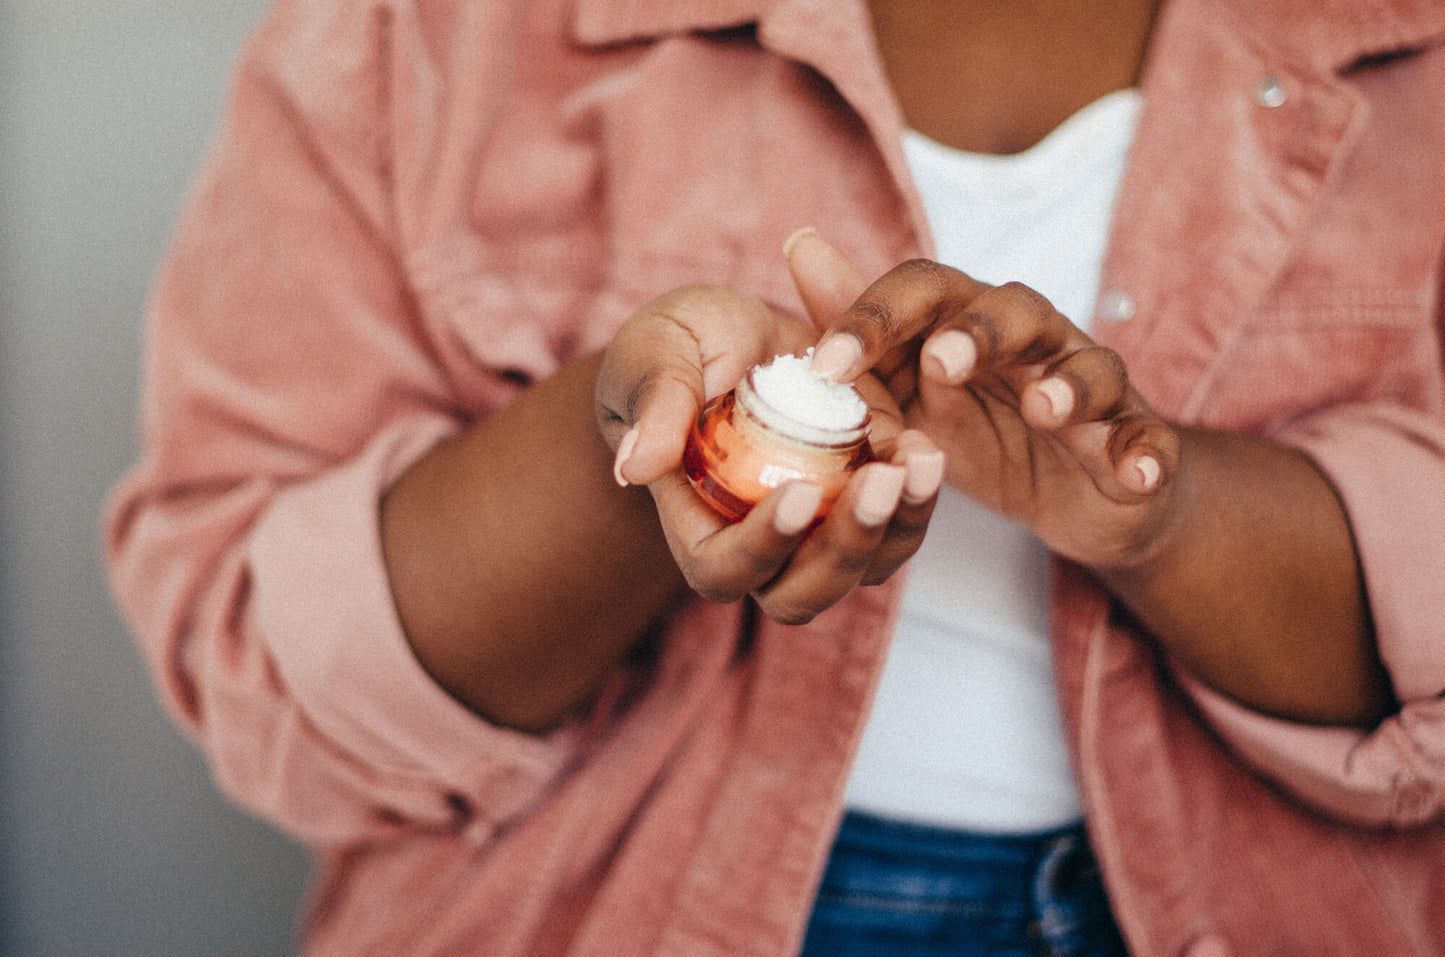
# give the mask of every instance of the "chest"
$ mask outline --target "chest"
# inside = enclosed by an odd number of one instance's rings
[[[419,255],[422,299],[456,375],[480,410],[498,399],[492,379],[526,383],[578,353],[602,347],[633,309],[665,290],[691,283],[727,283],[788,311],[800,312],[781,254],[783,240],[800,226],[814,225],[872,275],[932,246],[916,211],[916,193],[895,153],[902,119],[868,114],[808,64],[761,49],[751,31],[673,37],[648,45],[557,96],[506,98],[488,142],[467,144],[473,167],[461,196],[432,198],[435,206],[467,209]],[[1445,176],[1432,157],[1445,155],[1445,59],[1429,53],[1329,84],[1292,79],[1283,105],[1263,105],[1253,76],[1205,85],[1182,73],[1145,77],[1145,107],[1114,215],[1100,300],[1111,307],[1094,316],[1094,334],[1125,356],[1137,385],[1167,415],[1220,426],[1265,429],[1327,404],[1383,398],[1437,411],[1442,406],[1438,320],[1440,237],[1445,234]],[[1239,51],[1205,43],[1178,62],[1239,59]],[[1201,44],[1185,34],[1163,42]]]

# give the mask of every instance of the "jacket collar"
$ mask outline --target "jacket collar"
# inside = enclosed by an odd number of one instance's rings
[[[1125,355],[1134,381],[1163,415],[1196,422],[1206,408],[1221,347],[1262,304],[1287,266],[1330,181],[1368,120],[1368,103],[1341,72],[1364,58],[1421,47],[1445,39],[1445,3],[1408,0],[1284,0],[1257,6],[1255,0],[1166,0],[1143,77],[1144,109],[1116,209],[1101,287],[1127,296],[1137,317],[1126,323],[1095,323],[1094,338]],[[1261,98],[1271,87],[1288,94],[1276,103]],[[1175,188],[1160,191],[1156,184],[1171,177]],[[1212,243],[1200,247],[1190,238],[1208,235]]]
[[[1277,0],[1261,3],[1257,0],[1206,0],[1227,9],[1263,45],[1274,48],[1319,69],[1339,70],[1362,58],[1417,46],[1445,36],[1445,5],[1436,0]],[[817,6],[808,0],[576,0],[573,10],[573,36],[586,45],[609,45],[692,31],[716,30],[758,23],[778,7]]]
[[[1258,0],[1216,0],[1230,18],[1236,18],[1259,44],[1321,71],[1339,72],[1364,58],[1412,49],[1445,39],[1445,5],[1435,0],[1276,0],[1259,4]]]
[[[777,0],[576,0],[573,15],[573,37],[584,44],[601,46],[647,39],[675,33],[723,29],[757,22]]]
[[[574,40],[587,45],[607,46],[690,32],[756,26],[758,43],[778,54],[807,65],[828,79],[865,122],[885,163],[901,189],[901,197],[915,231],[918,243],[904,252],[908,255],[930,255],[933,251],[923,210],[909,178],[899,136],[904,122],[876,52],[866,0],[575,0],[572,24]]]

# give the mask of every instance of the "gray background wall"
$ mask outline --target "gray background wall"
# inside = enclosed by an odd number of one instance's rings
[[[96,516],[106,490],[133,457],[139,322],[146,290],[179,202],[212,134],[231,63],[243,37],[260,14],[263,0],[0,0],[0,952],[10,957],[252,955],[289,954],[306,871],[302,852],[216,797],[200,758],[163,717],[133,646],[110,605],[100,571]]]

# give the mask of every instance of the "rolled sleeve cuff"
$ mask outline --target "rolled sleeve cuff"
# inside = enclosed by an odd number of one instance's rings
[[[1363,572],[1379,652],[1400,701],[1414,701],[1438,697],[1445,692],[1445,544],[1445,423],[1396,406],[1359,405],[1338,408],[1302,421],[1277,438],[1307,454],[1333,485],[1346,511]]]
[[[425,672],[406,641],[393,600],[380,543],[379,506],[382,493],[409,465],[455,428],[448,419],[437,417],[399,422],[378,435],[357,459],[280,494],[258,527],[249,550],[255,593],[254,626],[274,656],[282,682],[311,722],[338,747],[385,773],[412,776],[463,799],[494,822],[510,817],[529,803],[566,760],[573,731],[565,729],[545,738],[492,726],[458,703]]]
[[[1436,820],[1445,812],[1445,700],[1437,699],[1409,704],[1372,730],[1306,725],[1268,716],[1249,709],[1216,692],[1182,672],[1178,677],[1210,725],[1242,760],[1310,806],[1332,817],[1365,826],[1406,828]]]
[[[1409,827],[1441,817],[1445,799],[1445,586],[1445,422],[1395,405],[1363,404],[1334,408],[1294,424],[1275,438],[1306,453],[1333,485],[1348,516],[1362,568],[1379,652],[1403,708],[1371,731],[1301,725],[1254,712],[1181,674],[1180,678],[1208,721],[1242,758],[1316,808],[1345,820],[1378,826]]]

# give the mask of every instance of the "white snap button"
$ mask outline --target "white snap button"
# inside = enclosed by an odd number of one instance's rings
[[[1096,310],[1096,314],[1100,320],[1111,323],[1118,323],[1127,321],[1133,318],[1136,312],[1136,305],[1134,299],[1126,293],[1120,290],[1112,290],[1104,293],[1100,298]]]
[[[1276,77],[1270,76],[1261,81],[1255,90],[1255,99],[1258,104],[1267,108],[1276,108],[1283,105],[1287,99],[1287,92],[1283,84]]]

